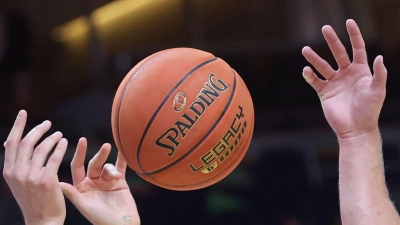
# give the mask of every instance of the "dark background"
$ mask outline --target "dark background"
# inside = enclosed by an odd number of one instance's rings
[[[134,0],[34,0],[0,0],[0,140],[5,140],[19,109],[27,109],[29,116],[27,131],[47,118],[53,122],[52,132],[60,130],[71,143],[59,173],[60,180],[70,181],[69,164],[79,137],[84,136],[89,140],[89,160],[104,142],[113,142],[110,124],[111,104],[118,85],[128,71],[143,58],[157,51],[173,47],[193,47],[208,51],[228,62],[244,79],[253,97],[256,113],[255,135],[247,155],[237,169],[224,180],[206,189],[188,192],[178,192],[161,189],[142,180],[131,170],[126,177],[136,200],[143,224],[176,224],[195,225],[199,224],[232,225],[238,224],[259,225],[289,225],[310,224],[333,225],[340,224],[338,200],[338,149],[335,136],[324,118],[318,98],[314,91],[302,78],[302,68],[308,64],[301,54],[302,46],[309,45],[330,62],[334,61],[320,31],[324,24],[332,25],[348,49],[351,50],[345,26],[346,19],[353,18],[358,23],[366,41],[370,64],[378,54],[382,54],[389,73],[386,99],[380,120],[380,125],[384,141],[386,176],[393,200],[400,198],[400,163],[399,159],[400,91],[397,86],[400,80],[400,0]],[[0,224],[14,225],[23,223],[21,214],[4,180],[0,178]],[[67,218],[65,224],[90,225],[67,200]],[[117,150],[114,146],[110,162],[115,160]],[[2,162],[5,154],[3,149],[0,156]]]

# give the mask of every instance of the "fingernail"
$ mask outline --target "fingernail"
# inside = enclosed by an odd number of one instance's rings
[[[5,141],[3,145],[5,148],[6,146],[7,141]]]
[[[59,136],[63,134],[59,131],[55,132],[53,135],[55,136]]]
[[[17,119],[19,119],[23,118],[24,114],[23,110],[20,110],[17,116]]]
[[[68,141],[64,138],[63,137],[60,141],[61,146],[62,145],[65,145],[67,142]]]
[[[46,120],[41,124],[43,125],[47,125],[49,122],[50,121]]]

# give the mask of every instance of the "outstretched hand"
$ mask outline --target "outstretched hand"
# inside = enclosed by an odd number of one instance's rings
[[[123,224],[136,225],[140,224],[140,219],[137,211],[136,204],[130,191],[127,183],[125,179],[125,175],[127,164],[123,157],[119,153],[115,166],[111,164],[104,164],[110,152],[111,148],[111,144],[104,144],[96,155],[89,162],[87,173],[86,174],[84,164],[87,145],[87,140],[84,138],[80,138],[74,157],[71,163],[71,168],[73,185],[67,183],[59,182],[63,192],[86,218],[95,225],[108,225]]]
[[[67,140],[63,136],[61,132],[57,132],[47,137],[42,142],[38,142],[51,127],[51,121],[45,121],[31,130],[24,138],[23,133],[27,120],[27,111],[21,110],[18,115],[7,139],[4,144],[5,150],[5,158],[4,162],[3,175],[22,211],[26,225],[48,225],[63,224],[65,219],[66,214],[65,201],[58,183],[59,183],[57,172],[67,148]],[[50,151],[55,147],[53,154]]]
[[[326,80],[320,80],[310,67],[305,67],[303,71],[303,75],[306,81],[315,89],[319,96],[326,119],[339,138],[349,138],[367,133],[377,129],[379,115],[383,104],[386,93],[386,87],[387,71],[383,63],[383,56],[376,57],[373,66],[373,76],[368,64],[364,40],[358,27],[354,20],[348,20],[346,23],[348,33],[351,41],[353,54],[353,60],[351,61],[344,47],[332,27],[328,26],[323,26],[322,31],[323,35],[329,46],[338,65],[338,69],[334,70],[327,62],[319,56],[309,47],[304,47],[302,53],[304,56]]]

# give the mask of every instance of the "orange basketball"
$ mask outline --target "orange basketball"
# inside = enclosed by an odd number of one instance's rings
[[[231,173],[241,161],[247,151],[251,141],[254,125],[254,110],[252,100],[246,85],[238,74],[224,61],[207,52],[189,48],[175,48],[158,52],[146,58],[139,63],[128,73],[119,86],[114,99],[112,110],[112,127],[114,139],[119,150],[124,156],[130,168],[134,170],[138,175],[149,182],[164,188],[175,190],[192,190],[207,187],[221,180]]]

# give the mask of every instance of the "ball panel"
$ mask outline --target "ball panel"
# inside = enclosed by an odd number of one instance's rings
[[[119,117],[120,103],[128,84],[134,75],[137,70],[150,60],[159,55],[167,51],[170,51],[174,49],[168,49],[153,54],[147,57],[134,66],[128,73],[121,82],[118,88],[113,101],[111,116],[111,124],[113,136],[114,139],[118,149],[122,149],[121,142],[119,135]],[[127,162],[129,160],[126,156],[123,150],[122,152],[121,150],[122,154]]]
[[[112,111],[112,126],[114,138],[118,148],[124,155],[130,168],[134,170],[144,179],[158,186],[173,190],[194,190],[209,186],[221,180],[231,173],[241,161],[246,153],[251,141],[254,127],[254,111],[251,97],[245,84],[238,74],[234,76],[235,72],[223,60],[215,58],[212,54],[200,50],[187,48],[177,48],[162,51],[154,54],[143,60],[129,72],[119,87],[114,100]],[[199,67],[189,75],[189,71],[197,66]],[[200,103],[193,106],[198,99]],[[181,78],[188,75],[185,79]]]
[[[252,101],[248,94],[239,94],[248,92],[243,82],[238,75],[238,86],[233,101],[222,120],[207,139],[207,142],[204,142],[194,151],[187,157],[177,164],[157,174],[139,174],[140,176],[149,181],[166,188],[176,190],[192,190],[208,186],[219,181],[229,174],[239,163],[245,154],[251,141],[254,123],[254,113]]]
[[[220,173],[213,176],[202,179],[197,183],[190,183],[176,186],[174,182],[185,183],[185,177],[179,176],[179,178],[171,179],[167,181],[169,182],[164,183],[160,182],[165,176],[172,177],[176,177],[181,171],[166,171],[162,173],[150,176],[143,174],[138,173],[138,175],[147,181],[161,187],[172,190],[182,191],[186,191],[195,190],[207,187],[212,185],[220,181],[229,175],[239,164],[244,157],[251,143],[251,139],[253,132],[254,121],[253,121],[250,128],[251,130],[250,137],[242,148],[243,149],[239,149],[240,154],[234,159],[230,165],[225,167]]]
[[[175,86],[178,80],[195,66],[210,59],[215,58],[212,54],[198,50],[186,48],[179,48],[166,51],[161,54],[156,55],[145,63],[135,71],[128,75],[132,78],[126,86],[125,91],[120,101],[119,120],[119,137],[121,144],[120,148],[126,155],[128,164],[132,169],[139,172],[142,171],[137,160],[137,148],[148,122],[159,106],[161,101],[167,96],[169,91]]]
[[[234,74],[229,65],[221,60],[218,60],[201,67],[185,79],[172,93],[161,108],[156,112],[154,120],[149,123],[150,127],[145,134],[143,144],[139,146],[140,161],[142,165],[144,172],[149,173],[156,172],[172,163],[176,163],[184,157],[191,153],[192,150],[205,139],[211,128],[223,117],[233,95],[234,91]],[[186,103],[179,104],[180,110],[176,110],[171,103],[175,101],[176,96],[185,96]]]

